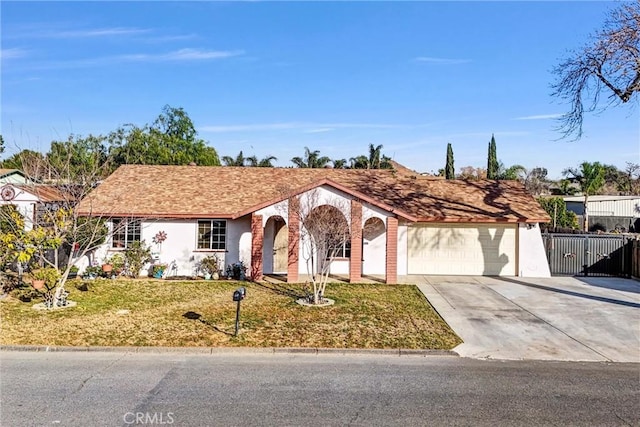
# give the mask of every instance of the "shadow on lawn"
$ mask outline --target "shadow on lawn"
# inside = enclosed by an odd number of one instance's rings
[[[233,336],[233,333],[228,332],[221,329],[215,325],[211,324],[207,320],[203,319],[201,314],[191,311],[185,312],[182,316],[190,320],[193,320],[198,321],[204,324],[205,325],[210,327],[216,331],[224,334],[229,336]]]
[[[275,283],[265,283],[255,282],[254,285],[261,287],[266,290],[273,292],[279,295],[286,296],[295,299],[303,298],[305,296],[303,292],[299,289],[295,289],[287,287],[283,284]]]

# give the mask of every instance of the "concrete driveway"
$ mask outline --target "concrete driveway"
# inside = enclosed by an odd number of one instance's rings
[[[465,357],[481,358],[631,362],[640,362],[640,281],[616,278],[595,278],[555,277],[547,279],[479,277],[408,276],[407,282],[416,284],[444,319],[465,342],[453,350]]]

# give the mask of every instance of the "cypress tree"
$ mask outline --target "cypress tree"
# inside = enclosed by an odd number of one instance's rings
[[[454,161],[453,152],[452,148],[451,143],[448,143],[447,148],[446,162],[445,171],[445,178],[448,179],[455,179],[455,174]]]
[[[497,158],[497,152],[495,139],[493,133],[492,137],[488,147],[488,152],[487,175],[487,179],[497,179],[499,170],[499,164]]]

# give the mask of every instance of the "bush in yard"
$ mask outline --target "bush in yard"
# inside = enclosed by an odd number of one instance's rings
[[[125,261],[128,267],[129,276],[134,278],[139,277],[141,271],[145,263],[149,262],[151,258],[151,249],[146,245],[144,241],[134,241],[125,249],[124,254]]]

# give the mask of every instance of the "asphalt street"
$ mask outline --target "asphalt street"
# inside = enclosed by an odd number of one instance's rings
[[[242,426],[263,425],[296,426],[318,425],[331,426],[514,425],[640,425],[640,365],[623,363],[480,360],[446,356],[262,354],[241,351],[215,354],[93,352],[28,352],[6,351],[0,353],[1,403],[0,422],[1,426],[114,426],[147,425],[204,426]]]

